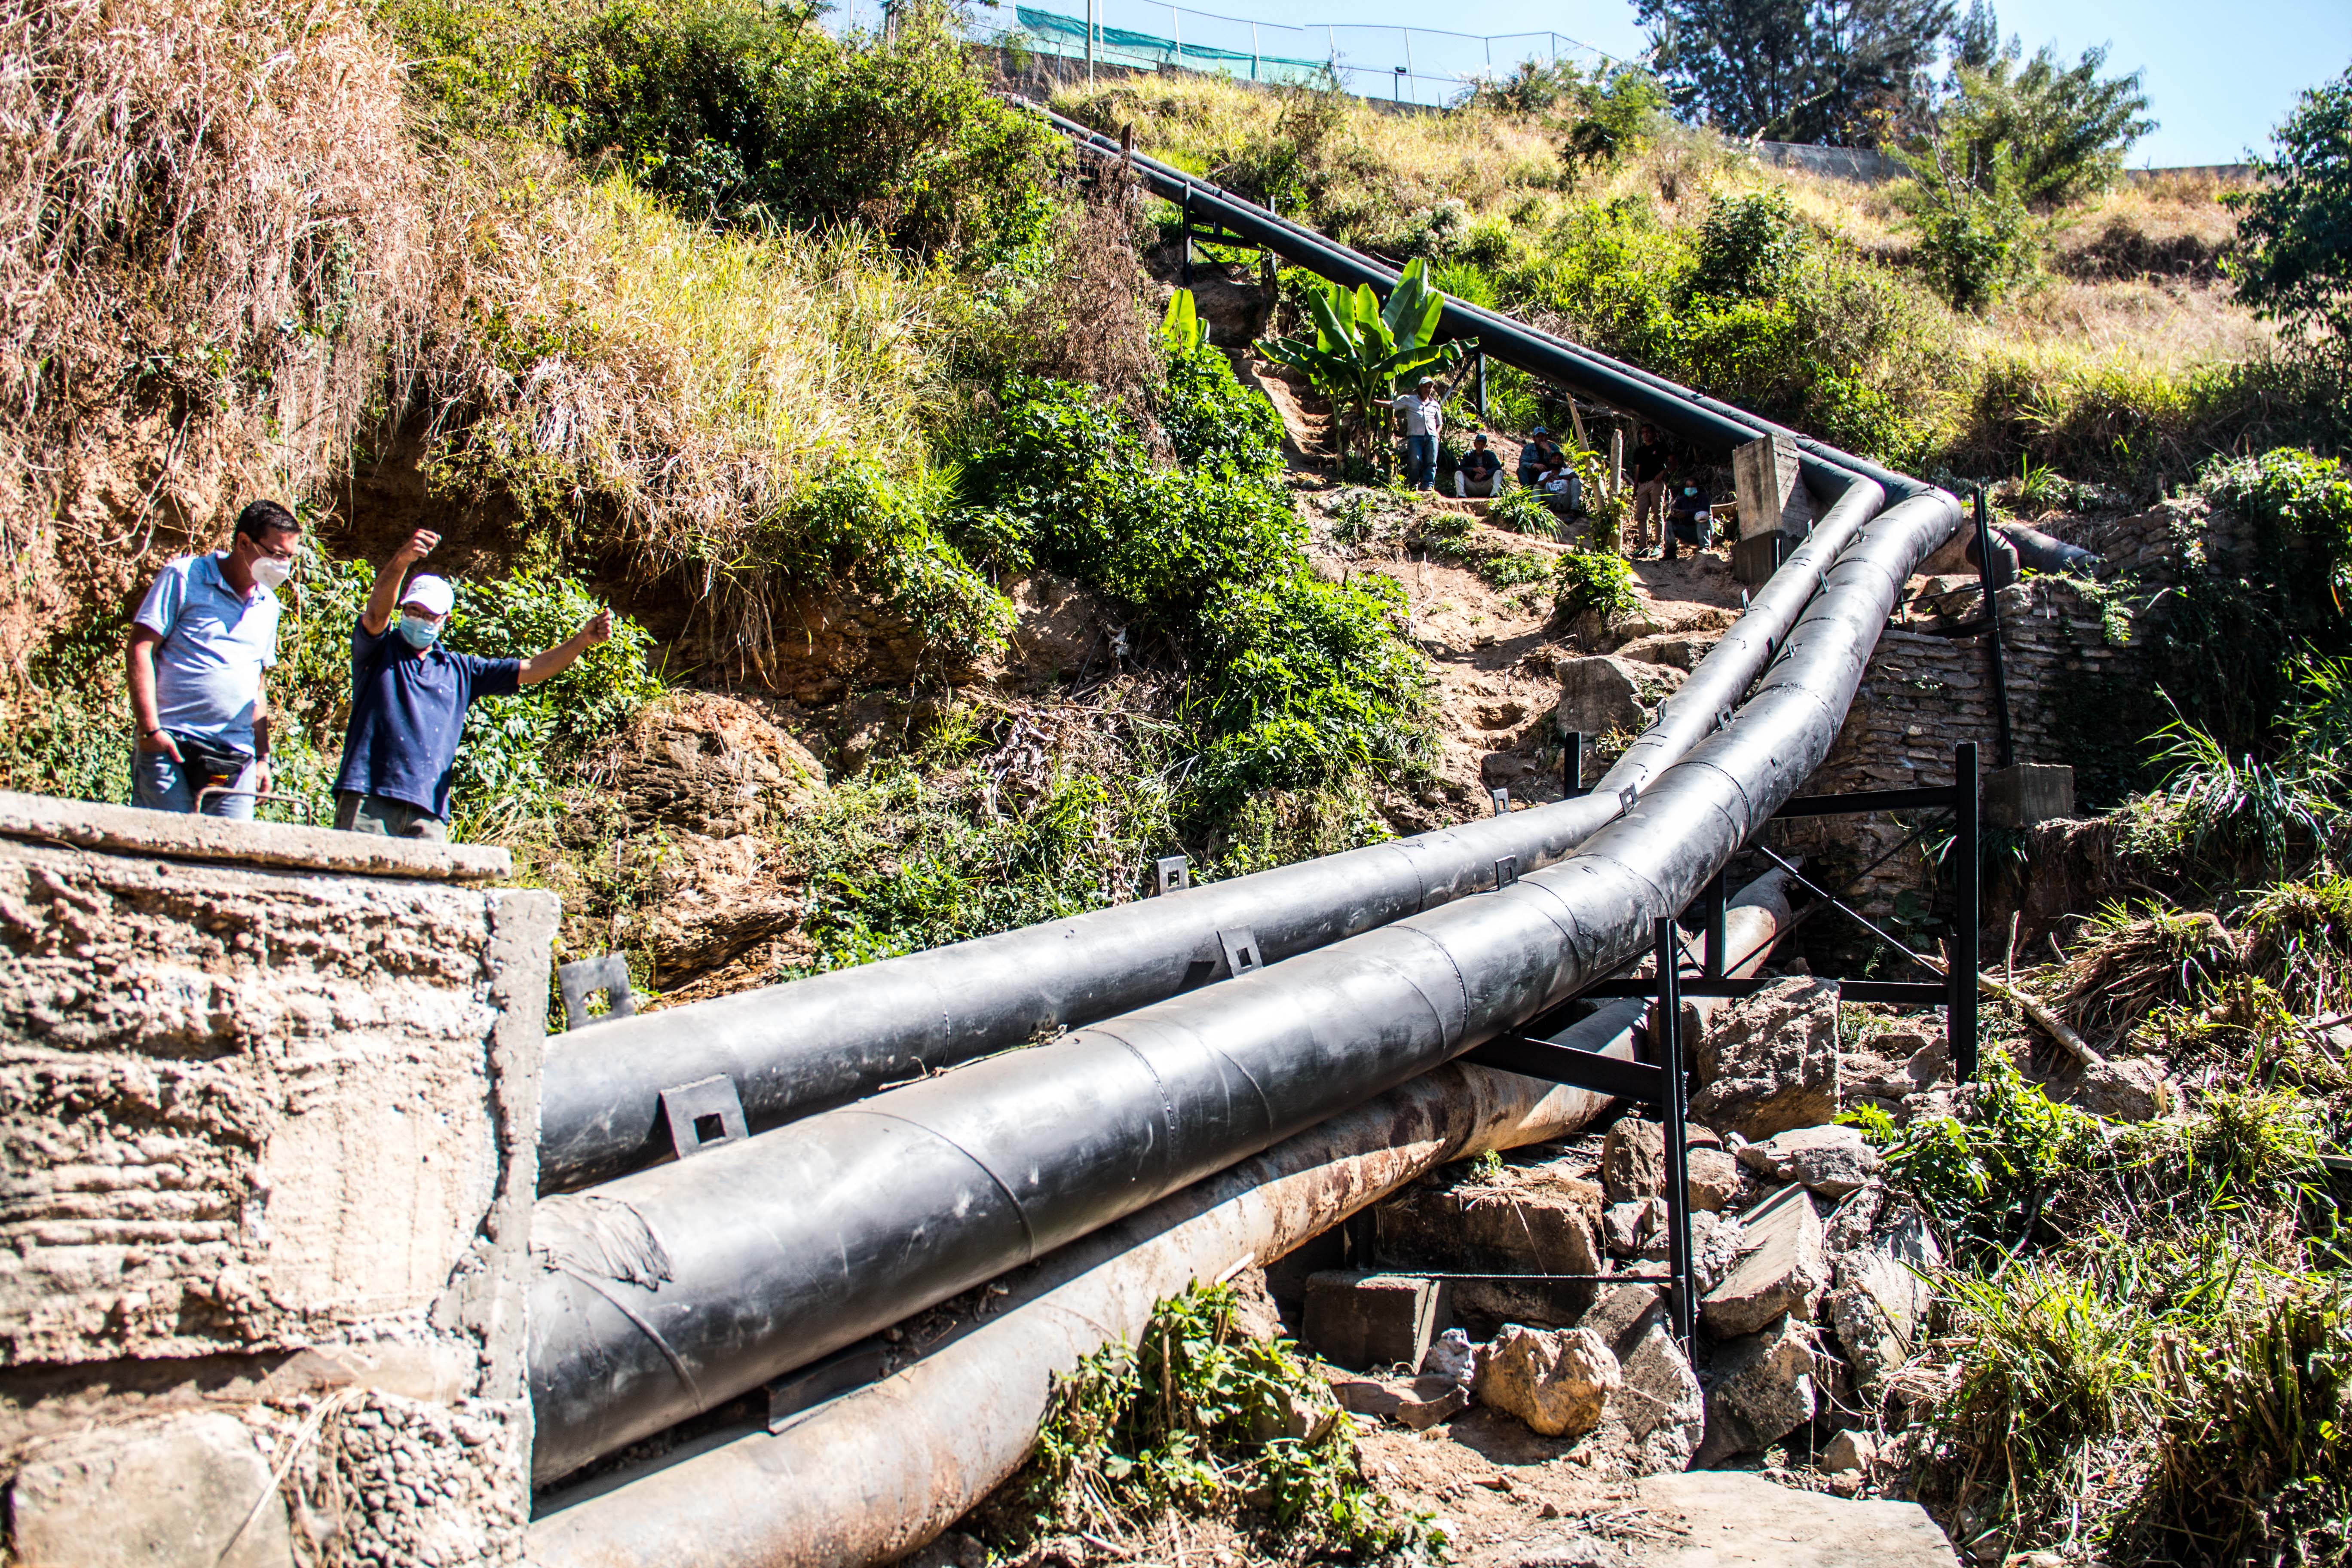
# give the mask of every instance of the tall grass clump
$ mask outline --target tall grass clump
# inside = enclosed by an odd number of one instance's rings
[[[358,15],[341,5],[296,8],[236,0],[8,0],[0,5],[0,122],[10,127],[11,159],[0,184],[0,462],[14,478],[0,499],[0,542],[14,564],[0,616],[0,656],[18,670],[65,599],[90,590],[127,592],[133,564],[152,539],[212,530],[221,494],[306,491],[341,468],[390,365],[412,365],[431,293],[431,202],[411,144],[396,58]]]

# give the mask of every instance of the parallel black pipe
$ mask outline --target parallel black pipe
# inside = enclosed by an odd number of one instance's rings
[[[857,968],[596,1026],[555,1038],[544,1070],[540,1187],[551,1193],[607,1178],[659,1156],[668,1145],[658,1098],[664,1089],[724,1073],[733,1080],[753,1130],[764,1130],[929,1072],[1181,993],[1222,972],[1220,932],[1248,929],[1270,963],[1493,887],[1502,860],[1522,874],[1558,861],[1725,721],[1778,650],[1830,564],[1877,510],[1884,492],[1867,479],[1853,483],[1661,710],[1659,717],[1583,797]]]
[[[534,1219],[530,1364],[536,1418],[534,1479],[542,1484],[1098,1227],[1482,1043],[1601,979],[1641,949],[1650,920],[1680,912],[1828,752],[1903,580],[1958,521],[1953,498],[1933,491],[1891,508],[1840,556],[1739,719],[1706,741],[1565,863],[1232,981],[685,1161],[625,1177],[586,1195],[543,1200]]]
[[[1442,339],[1475,338],[1483,352],[1533,374],[1581,390],[1719,454],[1764,435],[1786,435],[1798,446],[1805,479],[1825,499],[1835,497],[1854,476],[1871,478],[1898,500],[1930,492],[1924,483],[1617,360],[1478,307],[1447,298],[1437,331]],[[1204,180],[1141,153],[1123,153],[1116,141],[1028,100],[1014,98],[1082,146],[1127,163],[1154,194],[1215,215],[1222,225],[1326,279],[1385,293],[1399,279],[1398,271]]]

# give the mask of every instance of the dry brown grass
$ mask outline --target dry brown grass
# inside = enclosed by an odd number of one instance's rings
[[[156,535],[212,537],[249,492],[303,493],[343,462],[393,342],[414,342],[431,276],[425,183],[406,132],[402,86],[393,60],[343,4],[283,6],[260,0],[0,0],[0,133],[13,155],[0,184],[1,462],[21,479],[0,496],[0,542],[13,566],[0,614],[0,654],[20,668],[31,638],[81,601],[127,590],[131,565]]]

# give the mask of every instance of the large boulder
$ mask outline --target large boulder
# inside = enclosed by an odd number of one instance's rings
[[[1833,1121],[1840,1106],[1836,983],[1810,977],[1789,977],[1718,1010],[1700,1037],[1696,1065],[1702,1087],[1690,1101],[1691,1117],[1722,1131],[1735,1131],[1753,1142],[1789,1129]]]
[[[1720,1340],[1756,1332],[1784,1313],[1803,1321],[1811,1320],[1832,1279],[1822,1225],[1804,1188],[1790,1185],[1743,1217],[1738,1229],[1743,1252],[1727,1275],[1701,1299],[1700,1318],[1708,1332]]]
[[[1561,697],[1554,714],[1559,731],[1599,736],[1618,731],[1635,734],[1647,727],[1659,705],[1682,684],[1687,673],[1675,667],[1604,656],[1558,659],[1554,668],[1561,684]]]
[[[667,827],[720,839],[753,831],[792,814],[824,789],[825,772],[811,752],[744,700],[707,692],[680,690],[644,709],[607,754],[603,764],[618,804],[637,827]]]
[[[1807,1323],[1787,1315],[1771,1321],[1757,1332],[1717,1346],[1706,1403],[1706,1430],[1694,1462],[1702,1468],[1727,1456],[1763,1448],[1813,1419],[1818,1406],[1817,1373],[1821,1361],[1815,1331]]]
[[[1552,1331],[1509,1324],[1479,1355],[1474,1392],[1480,1403],[1517,1416],[1532,1430],[1545,1436],[1578,1438],[1598,1426],[1611,1396],[1622,1386],[1622,1373],[1612,1349],[1589,1328]]]

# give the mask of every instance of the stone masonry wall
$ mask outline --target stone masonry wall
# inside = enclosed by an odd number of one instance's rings
[[[0,795],[0,1476],[8,1478],[10,1554],[27,1568],[108,1563],[458,1563],[515,1561],[528,1509],[529,1405],[522,1368],[522,1264],[535,1173],[538,1081],[554,897],[480,885],[506,870],[504,852],[358,840],[352,836]]]
[[[1936,785],[1949,781],[1954,746],[1962,740],[1977,741],[1981,773],[2000,765],[1987,637],[1949,637],[1891,626],[1878,643],[1840,735],[1804,794]],[[2142,679],[2141,653],[2130,636],[2112,639],[2098,606],[2069,581],[2030,576],[1997,595],[2016,761],[2084,767],[2089,760],[2079,705],[2101,677]],[[2245,542],[2241,525],[2193,500],[2179,500],[2125,518],[2048,525],[2045,531],[2106,556],[2105,577],[2131,576],[2145,595],[2179,580],[2202,552],[2236,552]],[[1807,855],[1833,888],[1895,848],[1910,830],[1887,815],[1801,820],[1774,826],[1772,843]],[[1898,854],[1856,886],[1855,906],[1881,921],[1897,918],[1900,894],[1932,902],[1930,869],[1916,848]],[[1955,576],[1914,581],[1914,591],[1946,585],[1949,620],[1974,619],[1980,595]],[[1808,942],[1852,934],[1849,924],[1824,915]]]

